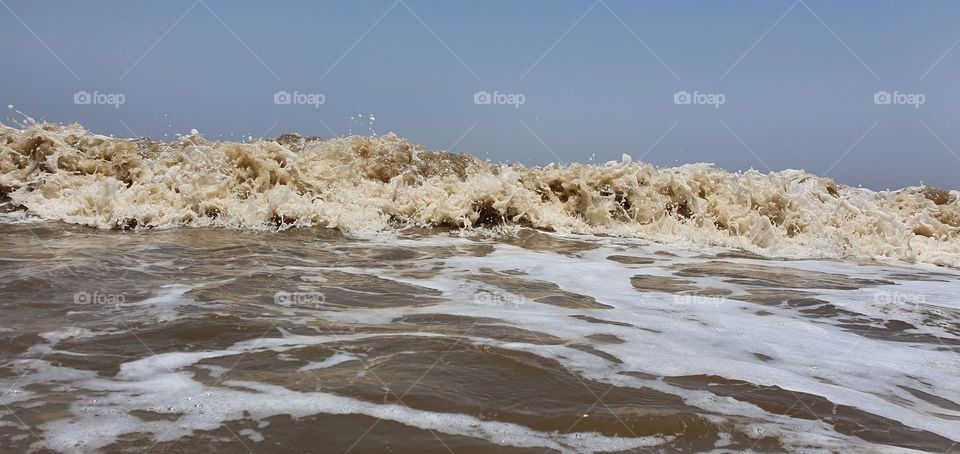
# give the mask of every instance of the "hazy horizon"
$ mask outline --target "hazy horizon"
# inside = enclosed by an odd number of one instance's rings
[[[960,132],[955,127],[959,98],[954,82],[960,67],[959,3],[781,1],[707,3],[606,1],[434,3],[415,0],[350,3],[239,4],[214,0],[154,3],[3,1],[0,10],[0,53],[8,63],[0,92],[0,102],[37,119],[65,123],[78,122],[96,133],[168,139],[196,128],[208,138],[239,140],[245,136],[380,134],[393,132],[429,148],[468,152],[489,160],[541,165],[551,162],[605,162],[624,154],[660,166],[707,161],[729,170],[799,168],[849,185],[883,189],[923,184],[960,188]],[[3,122],[16,116],[7,109]]]

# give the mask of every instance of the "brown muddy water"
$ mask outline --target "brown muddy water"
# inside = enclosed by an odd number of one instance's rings
[[[330,229],[304,228],[274,233],[203,228],[117,232],[13,217],[0,224],[0,452],[260,453],[393,452],[443,453],[532,452],[950,452],[960,440],[960,272],[944,267],[816,260],[779,261],[717,248],[685,249],[637,240],[549,234],[527,229],[508,236],[465,234],[458,230],[413,230],[351,238]]]

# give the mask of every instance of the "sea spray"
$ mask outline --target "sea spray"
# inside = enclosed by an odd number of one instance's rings
[[[41,218],[110,229],[210,226],[246,229],[269,229],[312,226],[336,228],[351,232],[375,231],[412,226],[486,227],[516,225],[560,232],[643,237],[663,242],[734,247],[766,255],[833,257],[885,258],[960,267],[960,192],[924,187],[913,187],[887,193],[845,186],[800,170],[731,173],[702,162],[664,169],[626,158],[601,165],[574,164],[537,167],[488,163],[472,155],[429,151],[393,134],[376,137],[305,138],[292,134],[245,143],[210,141],[195,133],[167,144],[148,139],[119,139],[93,134],[81,126],[28,122],[17,128],[0,125],[0,195],[10,198],[11,204]]]

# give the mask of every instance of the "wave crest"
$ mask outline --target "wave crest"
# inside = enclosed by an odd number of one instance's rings
[[[42,218],[111,229],[188,226],[271,229],[293,226],[319,226],[354,231],[375,231],[408,226],[476,227],[505,224],[574,233],[638,236],[666,242],[734,247],[770,255],[889,258],[960,267],[960,192],[915,186],[892,192],[877,192],[835,184],[833,180],[798,171],[732,173],[702,163],[662,169],[624,158],[601,165],[570,164],[541,167],[495,164],[464,154],[429,151],[391,133],[381,137],[304,138],[294,134],[246,143],[208,141],[200,135],[185,136],[171,143],[111,138],[87,132],[82,126],[28,123],[21,129],[0,125],[0,191],[12,204]]]

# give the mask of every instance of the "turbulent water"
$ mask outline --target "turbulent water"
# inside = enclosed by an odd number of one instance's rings
[[[323,226],[353,232],[386,230],[406,226],[524,226],[559,232],[641,237],[665,242],[735,247],[774,256],[887,258],[960,268],[960,191],[921,187],[879,193],[840,185],[801,171],[729,173],[703,163],[662,169],[628,159],[599,166],[579,165],[536,167],[489,164],[470,155],[427,151],[391,134],[379,138],[353,137],[318,140],[291,135],[248,143],[212,142],[193,134],[168,145],[145,140],[122,140],[92,134],[78,125],[29,124],[22,129],[0,128],[0,192],[7,193],[12,204],[42,218],[105,228],[208,226],[263,229],[291,226]]]
[[[926,265],[897,266],[816,260],[778,261],[712,248],[685,249],[622,239],[559,236],[528,230],[497,240],[445,232],[417,230],[358,239],[326,229],[251,232],[205,228],[112,232],[47,222],[2,223],[2,309],[0,443],[4,451],[207,452],[462,452],[829,451],[949,451],[960,438],[960,308],[956,296],[960,274]]]
[[[924,187],[879,193],[847,187],[799,171],[733,174],[702,164],[661,170],[635,161],[536,168],[491,164],[466,155],[426,151],[392,135],[321,140],[291,136],[245,143],[217,143],[192,134],[170,144],[96,136],[77,126],[29,124],[0,131],[0,452],[354,452],[480,453],[485,452],[948,452],[960,448],[960,256],[958,192]]]

